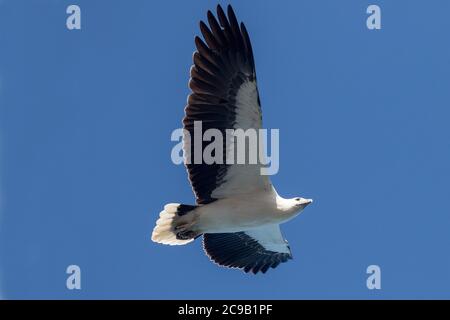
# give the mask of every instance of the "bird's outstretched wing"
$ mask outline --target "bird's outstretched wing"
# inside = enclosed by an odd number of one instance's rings
[[[256,80],[255,65],[249,36],[243,23],[239,25],[231,6],[227,8],[228,18],[219,5],[217,11],[218,21],[209,10],[208,16],[209,28],[204,22],[200,22],[200,28],[205,42],[198,37],[194,38],[197,49],[193,56],[194,64],[191,68],[189,86],[193,92],[189,95],[183,122],[184,128],[189,134],[190,139],[183,138],[183,149],[188,163],[186,163],[190,181],[199,204],[204,204],[236,194],[250,192],[260,189],[270,190],[270,182],[267,176],[262,176],[260,172],[261,165],[259,160],[256,164],[231,164],[226,162],[227,152],[234,145],[226,144],[226,129],[260,129],[262,118],[259,97]],[[202,154],[206,147],[215,141],[197,142],[194,136],[194,124],[197,120],[202,122],[201,136],[209,129],[217,129],[222,133],[223,141],[222,163],[207,164],[203,161],[196,164],[193,154],[195,150],[201,150]],[[246,142],[245,152],[247,158],[249,146]]]
[[[274,268],[281,263],[293,258],[288,243],[284,240],[280,230],[279,225],[269,225],[242,232],[232,233],[227,233],[205,234],[203,240],[203,246],[206,253],[212,261],[222,266],[241,269],[246,272],[251,272],[256,273],[260,272],[265,273],[270,267]]]

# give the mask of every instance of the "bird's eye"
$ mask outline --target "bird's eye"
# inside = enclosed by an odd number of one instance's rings
[[[300,198],[298,197],[294,199],[297,201],[300,201]]]

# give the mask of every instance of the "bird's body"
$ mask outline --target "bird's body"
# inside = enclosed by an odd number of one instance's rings
[[[203,153],[213,142],[197,141],[189,137],[196,135],[196,123],[202,122],[201,132],[202,136],[212,128],[225,136],[228,129],[258,130],[262,128],[262,116],[252,49],[248,34],[242,22],[240,27],[230,5],[228,8],[228,18],[219,5],[217,11],[219,22],[209,10],[208,19],[210,28],[201,21],[200,26],[206,44],[197,36],[195,40],[197,50],[194,54],[189,85],[192,91],[188,98],[188,104],[185,108],[183,149],[187,160],[185,164],[187,168],[191,185],[196,196],[197,205],[188,205],[175,203],[167,204],[162,211],[152,234],[152,240],[159,243],[173,245],[187,244],[203,234],[203,246],[208,256],[219,265],[241,269],[247,272],[265,272],[292,258],[290,248],[281,233],[279,225],[293,218],[301,212],[312,200],[299,197],[288,199],[280,197],[267,176],[261,173],[262,163],[229,164],[226,160],[227,152],[237,147],[227,141],[223,147],[222,162],[207,163],[192,161],[192,154],[199,150]],[[250,147],[247,143],[244,149],[245,159],[249,159]]]
[[[300,213],[298,208],[292,200],[280,197],[272,187],[270,190],[261,190],[251,193],[234,195],[234,196],[218,200],[206,205],[200,206],[180,218],[180,223],[191,223],[196,222],[189,228],[197,234],[212,233],[237,232],[275,224],[277,225],[286,222],[290,220]]]
[[[237,195],[229,198],[221,199],[205,206],[199,208],[198,225],[201,233],[238,232],[273,224],[279,224],[290,218],[291,209],[286,212],[281,209],[280,204],[276,199],[274,194],[270,191],[260,191],[254,193]]]

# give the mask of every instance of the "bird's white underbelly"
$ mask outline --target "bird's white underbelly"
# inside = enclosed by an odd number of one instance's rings
[[[196,227],[200,232],[207,233],[236,232],[247,230],[275,223],[277,224],[289,219],[277,210],[276,204],[271,201],[255,197],[250,196],[248,197],[241,197],[224,199],[220,199],[214,202],[196,209],[197,218]]]

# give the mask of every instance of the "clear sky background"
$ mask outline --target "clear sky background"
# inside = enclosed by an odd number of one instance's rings
[[[0,116],[1,150],[0,283],[3,297],[10,298],[419,298],[450,298],[450,138],[450,2],[445,0],[419,1],[324,1],[231,1],[239,20],[244,20],[253,43],[265,128],[280,128],[280,172],[271,178],[279,193],[286,197],[301,195],[316,200],[297,218],[282,227],[291,247],[295,259],[262,276],[216,267],[203,253],[200,241],[179,248],[152,244],[150,233],[165,202],[195,203],[184,167],[172,164],[170,133],[180,126],[188,91],[188,75],[199,20],[205,18],[207,9],[215,9],[217,1],[49,1],[0,1],[0,6]],[[66,30],[66,7],[76,2],[82,9],[82,31]],[[82,290],[66,290],[66,266],[74,264],[82,267]],[[382,30],[372,32],[366,28],[367,5],[378,4],[382,11]],[[374,263],[382,267],[382,289],[370,291],[366,286],[366,267]]]

